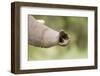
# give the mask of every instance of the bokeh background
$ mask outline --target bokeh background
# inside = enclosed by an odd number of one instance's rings
[[[33,46],[28,44],[28,60],[52,60],[57,59],[55,60],[60,59],[83,59],[88,57],[88,19],[87,17],[83,17],[67,16],[55,16],[39,15],[33,15],[33,17],[34,17],[38,20],[39,20],[46,25],[51,28],[57,31],[59,31],[63,29],[69,36],[70,38],[70,42],[67,46],[63,47],[59,46],[60,45],[49,48],[42,48]]]

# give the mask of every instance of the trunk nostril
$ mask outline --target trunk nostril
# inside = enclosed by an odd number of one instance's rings
[[[68,34],[64,34],[62,37],[62,38],[67,39],[69,39]]]
[[[64,41],[62,37],[59,37],[59,42],[61,43],[65,42]]]
[[[67,35],[64,31],[60,31],[59,34],[59,43],[58,44],[62,46],[66,46],[67,45],[69,41],[69,38],[68,33]]]
[[[60,39],[61,37],[60,41],[62,38],[67,40],[68,38],[69,40],[68,33],[67,35],[64,31],[60,31]]]

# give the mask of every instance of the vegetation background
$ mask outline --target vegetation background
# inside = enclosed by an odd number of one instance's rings
[[[63,29],[69,36],[70,38],[70,42],[67,46],[63,47],[59,46],[60,45],[49,48],[41,48],[33,46],[32,46],[28,44],[28,60],[50,60],[57,59],[55,60],[60,59],[80,59],[87,58],[88,56],[88,19],[87,17],[83,17],[67,16],[55,16],[39,15],[33,15],[37,20],[41,20],[45,22],[44,24],[53,29],[59,31]]]

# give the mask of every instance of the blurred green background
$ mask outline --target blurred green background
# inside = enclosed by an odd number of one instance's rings
[[[87,44],[88,40],[88,18],[86,17],[82,17],[66,16],[54,16],[38,15],[33,15],[33,17],[34,17],[38,20],[44,20],[45,22],[44,24],[53,29],[59,31],[63,29],[69,36],[70,38],[70,42],[67,46],[63,47],[59,46],[60,45],[49,48],[41,48],[29,45],[28,46],[28,60],[50,60],[57,59],[55,60],[60,59],[80,59],[87,58],[88,56],[88,42]]]

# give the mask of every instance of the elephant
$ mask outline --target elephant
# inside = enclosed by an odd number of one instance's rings
[[[47,48],[59,45],[61,46],[65,46],[69,43],[70,39],[68,35],[69,34],[66,34],[63,30],[59,31],[59,32],[49,27],[42,23],[38,22],[39,21],[32,16],[33,15],[28,15],[28,44],[32,45],[33,46],[44,48]]]

